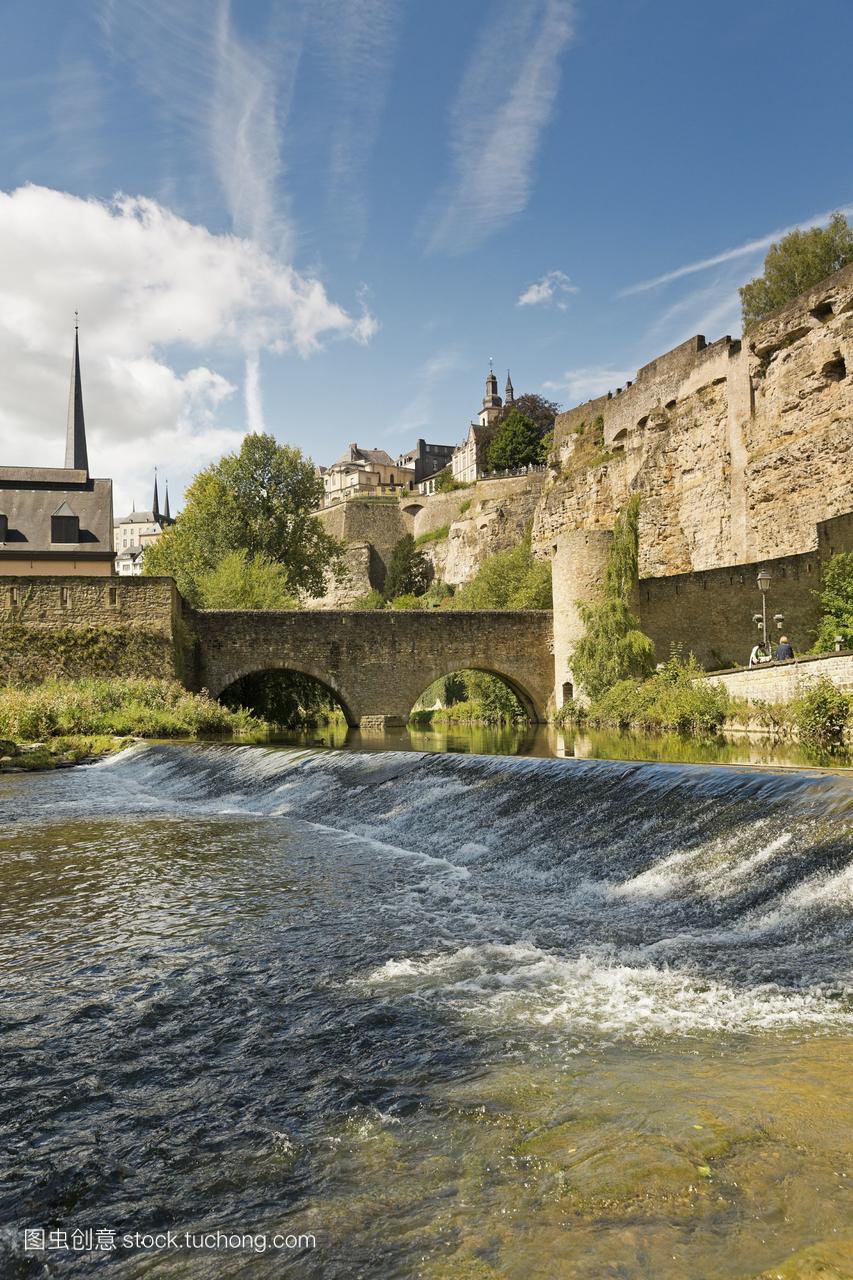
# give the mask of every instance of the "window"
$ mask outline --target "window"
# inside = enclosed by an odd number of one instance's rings
[[[108,589],[109,597],[109,604],[114,607],[117,603],[117,590],[115,587],[111,587]]]
[[[63,608],[68,607],[70,603],[70,592],[68,587],[62,586],[64,587],[60,587],[60,603]]]
[[[4,514],[0,514],[0,542],[6,542],[8,530],[8,517]]]
[[[63,503],[57,511],[51,516],[51,543],[79,543],[79,518],[71,510],[67,503]]]

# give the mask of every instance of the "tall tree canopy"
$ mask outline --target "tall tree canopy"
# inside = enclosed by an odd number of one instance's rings
[[[542,438],[534,422],[520,411],[513,409],[500,423],[495,430],[488,448],[487,459],[489,467],[496,472],[529,465],[543,460]]]
[[[429,584],[431,566],[426,556],[416,548],[414,537],[407,533],[394,547],[387,570],[383,592],[386,599],[407,595],[421,596],[426,590]]]
[[[196,475],[187,491],[185,508],[145,556],[145,574],[174,576],[181,594],[193,604],[204,606],[204,586],[215,582],[217,601],[221,606],[223,586],[235,578],[233,559],[217,577],[215,572],[230,553],[244,553],[246,564],[255,570],[256,584],[263,578],[269,587],[269,573],[260,566],[273,562],[279,566],[275,593],[276,599],[301,592],[314,596],[323,594],[326,574],[340,555],[340,546],[326,531],[315,514],[322,498],[322,483],[311,462],[296,448],[279,444],[270,434],[249,434],[236,454],[229,454]],[[231,607],[246,607],[236,601]]]
[[[792,232],[770,248],[765,260],[763,274],[740,288],[744,333],[772,312],[853,260],[853,232],[842,213],[836,212],[827,226]]]
[[[540,437],[544,437],[553,428],[555,419],[559,411],[559,405],[535,393],[524,393],[508,404],[504,405],[497,420],[498,425],[514,411],[520,412],[535,424]]]

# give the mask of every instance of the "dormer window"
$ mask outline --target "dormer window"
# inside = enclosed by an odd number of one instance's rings
[[[55,544],[70,543],[79,543],[79,518],[64,501],[51,518],[51,542]]]

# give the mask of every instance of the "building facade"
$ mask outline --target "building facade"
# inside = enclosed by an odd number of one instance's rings
[[[496,422],[504,407],[514,403],[514,390],[508,369],[504,400],[498,393],[497,377],[490,366],[485,385],[485,391],[477,421],[470,424],[466,438],[451,454],[451,470],[453,479],[460,483],[473,483],[486,469],[486,454],[493,435]]]
[[[419,438],[414,449],[399,457],[397,466],[407,469],[414,468],[414,485],[419,487],[421,483],[435,476],[451,462],[455,446],[428,443]]]
[[[114,568],[112,494],[112,480],[90,477],[83,405],[78,336],[76,325],[66,432],[65,467],[0,467],[0,575],[112,575]]]
[[[352,442],[343,455],[333,465],[322,472],[324,491],[323,506],[328,506],[357,497],[399,496],[401,490],[410,488],[415,478],[415,467],[403,466],[383,450],[365,450]]]
[[[170,510],[168,482],[165,487],[164,506],[162,512],[160,507],[157,477],[155,472],[153,499],[151,510],[134,510],[114,525],[114,536],[116,553],[115,570],[121,576],[139,576],[143,572],[145,549],[157,542],[165,528],[174,523]]]

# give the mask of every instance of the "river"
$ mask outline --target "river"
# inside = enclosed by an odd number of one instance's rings
[[[853,847],[853,788],[849,775],[813,771],[388,750],[361,752],[181,744],[141,746],[95,765],[54,774],[0,776],[0,966],[5,994],[2,1022],[0,1273],[5,1277],[114,1275],[122,1280],[293,1276],[429,1280],[734,1280],[853,1275],[849,1075],[853,1030],[849,972]],[[93,1233],[82,1245],[42,1249],[23,1229]]]

